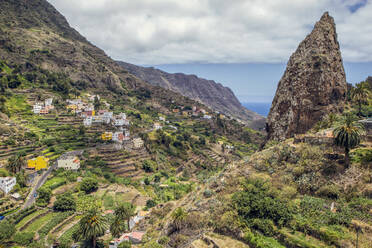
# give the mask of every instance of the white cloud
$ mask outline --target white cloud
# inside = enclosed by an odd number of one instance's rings
[[[197,62],[216,63],[277,62],[285,62],[296,48],[298,44],[311,30],[315,22],[319,19],[323,12],[328,10],[335,18],[344,60],[353,62],[372,61],[372,0],[230,0],[188,0],[184,1],[174,0],[49,0],[68,20],[70,24],[80,32],[89,40],[107,52],[111,57],[125,61],[140,64],[185,63]],[[366,4],[352,14],[350,7],[361,2]]]

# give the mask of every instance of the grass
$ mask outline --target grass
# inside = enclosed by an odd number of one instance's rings
[[[18,229],[25,225],[27,222],[36,216],[40,215],[41,214],[42,214],[48,210],[40,210],[38,211],[37,211],[29,215],[24,218],[17,224],[16,225],[16,229]]]
[[[46,187],[51,187],[49,188],[54,189],[59,185],[61,185],[66,182],[66,179],[61,177],[53,177],[53,178],[47,181],[44,185]]]
[[[72,236],[75,231],[78,230],[79,226],[79,223],[77,223],[65,232],[62,235],[59,239],[59,241],[64,243],[66,241],[70,241],[72,240]]]
[[[285,238],[287,242],[296,247],[310,248],[325,247],[330,247],[325,244],[319,240],[310,236],[308,236],[300,232],[292,232],[288,229],[284,228],[285,229],[280,230],[280,232]]]
[[[19,95],[14,95],[8,99],[5,104],[9,111],[11,115],[12,115],[16,113],[31,113],[31,109],[30,105],[27,104],[25,96]]]
[[[111,209],[113,208],[115,204],[114,199],[112,195],[108,193],[109,194],[105,194],[103,198],[103,204],[106,210],[107,209]]]
[[[28,226],[24,231],[27,232],[35,232],[39,230],[43,225],[51,220],[55,215],[55,213],[49,213],[37,219]]]

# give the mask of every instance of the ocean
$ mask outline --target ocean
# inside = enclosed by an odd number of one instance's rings
[[[241,104],[248,109],[257,113],[265,117],[267,117],[268,114],[270,110],[271,104],[271,102],[266,103],[258,102],[247,102]]]

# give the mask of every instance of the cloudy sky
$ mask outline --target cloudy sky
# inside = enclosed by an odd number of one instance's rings
[[[48,0],[66,17],[71,25],[97,46],[105,50],[108,55],[115,59],[141,65],[153,65],[169,71],[178,71],[197,74],[222,83],[232,88],[241,98],[262,95],[268,99],[272,97],[286,62],[299,43],[311,30],[324,11],[329,11],[336,21],[339,40],[346,67],[360,64],[364,68],[372,65],[372,36],[372,0],[205,0]],[[357,76],[350,75],[353,81],[366,76],[359,73]],[[225,68],[223,75],[219,75],[221,70]],[[268,74],[261,79],[262,73]],[[272,74],[271,79],[266,78]],[[366,73],[363,69],[361,73]]]

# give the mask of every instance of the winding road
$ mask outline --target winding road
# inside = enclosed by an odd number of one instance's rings
[[[35,198],[35,194],[39,188],[43,185],[52,171],[57,167],[57,163],[55,161],[52,166],[51,165],[45,173],[44,171],[44,173],[37,183],[35,187],[32,189],[27,198],[25,203],[22,208],[22,209],[30,207],[35,201],[36,197]]]

